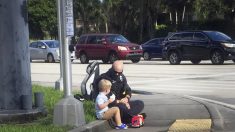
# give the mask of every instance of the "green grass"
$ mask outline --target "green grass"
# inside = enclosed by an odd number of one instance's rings
[[[59,100],[63,98],[63,92],[52,89],[54,88],[49,87],[45,87],[37,85],[33,85],[33,89],[32,87],[33,92],[42,92],[44,95],[44,104],[48,112],[48,115],[45,117],[40,117],[39,119],[29,123],[23,124],[12,124],[14,123],[6,124],[1,124],[0,127],[0,132],[49,132],[47,131],[54,132],[65,132],[72,129],[74,127],[70,126],[54,126],[53,123],[53,109],[55,105]],[[91,101],[85,101],[84,103],[84,107],[85,119],[87,123],[88,123],[97,119],[95,117],[95,112],[94,103]]]

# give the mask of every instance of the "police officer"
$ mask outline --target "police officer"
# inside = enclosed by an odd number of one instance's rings
[[[110,95],[109,93],[108,97],[113,97],[111,96],[115,95],[116,99],[114,102],[109,105],[109,107],[118,106],[120,110],[121,114],[122,121],[125,123],[130,123],[131,121],[132,116],[139,114],[143,110],[144,106],[144,105],[143,101],[139,100],[130,100],[132,95],[132,91],[127,82],[127,80],[123,73],[123,62],[120,60],[118,60],[113,63],[111,68],[105,73],[99,76],[100,77],[96,80],[97,84],[101,79],[106,79],[110,81],[111,81],[112,85]]]

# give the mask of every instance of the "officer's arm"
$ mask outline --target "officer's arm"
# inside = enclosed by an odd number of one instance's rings
[[[124,75],[124,86],[125,94],[126,96],[124,97],[127,97],[129,100],[131,98],[132,92],[130,86],[128,85],[126,77]]]

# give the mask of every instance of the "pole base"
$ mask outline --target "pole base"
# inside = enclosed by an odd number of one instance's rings
[[[69,96],[71,97],[67,97],[61,100],[55,105],[54,109],[54,113],[53,122],[54,124],[59,126],[63,126],[67,125],[74,126],[78,127],[85,124],[85,118],[83,106],[83,103],[74,98],[75,97]]]
[[[58,90],[63,91],[63,78],[59,78],[55,83],[55,89]]]
[[[32,122],[34,120],[38,119],[38,117],[45,116],[47,115],[47,112],[45,108],[35,108],[37,109],[25,110],[0,110],[0,124],[16,122],[21,123],[25,123]]]

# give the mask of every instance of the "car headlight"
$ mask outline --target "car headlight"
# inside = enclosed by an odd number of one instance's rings
[[[220,43],[226,47],[230,48],[234,48],[235,46],[235,44],[229,43]]]
[[[143,49],[141,45],[140,46],[139,48],[142,50]]]
[[[118,46],[118,50],[123,51],[129,50],[127,48],[127,47],[122,46]]]

